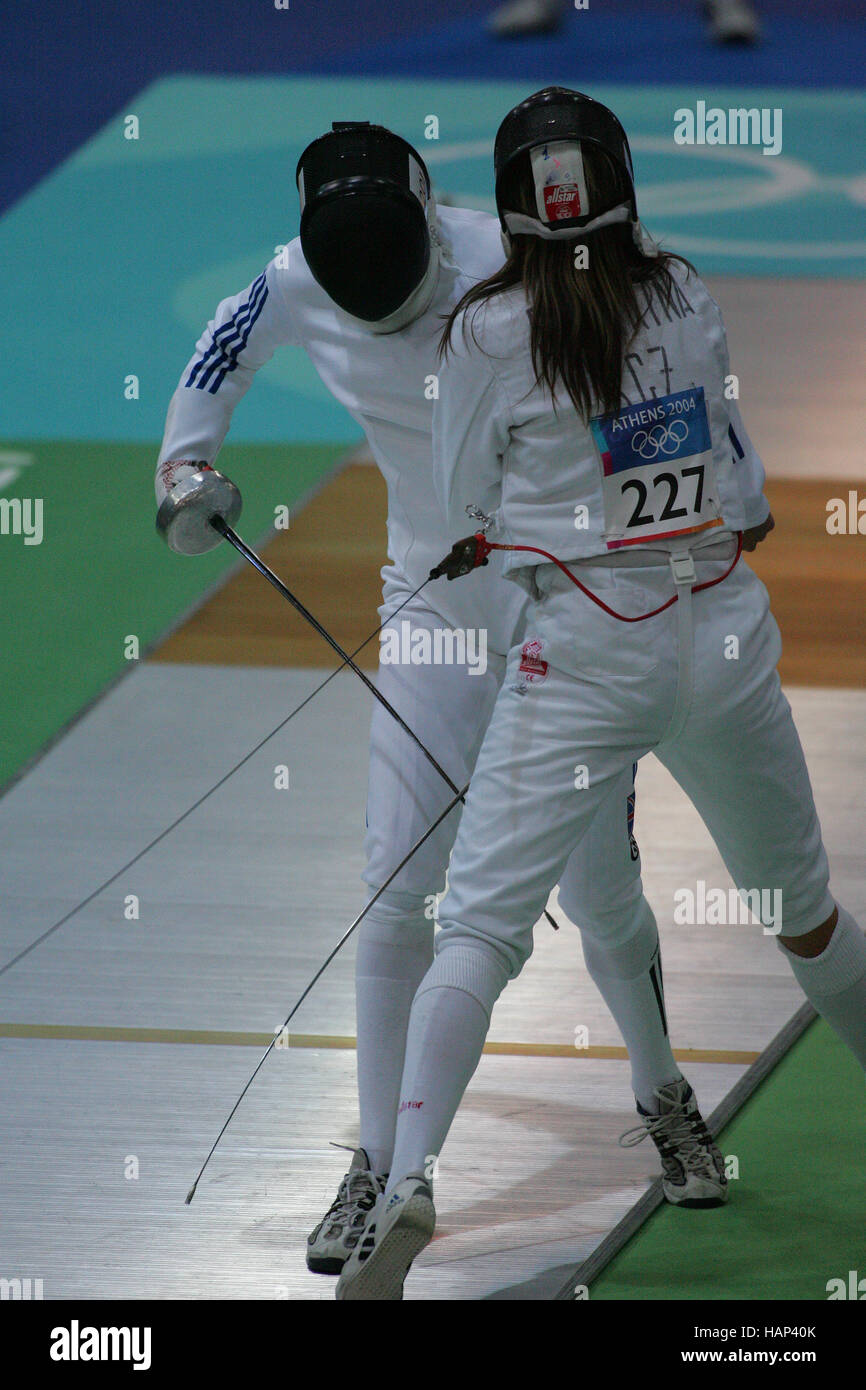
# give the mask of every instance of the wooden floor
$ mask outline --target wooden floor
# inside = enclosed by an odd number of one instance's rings
[[[0,1106],[10,1158],[4,1248],[8,1274],[44,1273],[46,1297],[333,1298],[333,1282],[306,1272],[305,1237],[331,1201],[357,1131],[352,940],[299,1011],[288,1049],[273,1053],[232,1123],[189,1209],[184,1194],[253,1067],[256,1055],[360,907],[369,696],[344,672],[156,849],[0,981]],[[620,1149],[616,1137],[635,1120],[618,1031],[582,965],[577,933],[540,928],[530,963],[497,1004],[487,1048],[444,1148],[437,1188],[438,1233],[407,1281],[406,1299],[548,1298],[644,1192],[657,1169],[653,1152]],[[3,802],[0,829],[9,864],[0,911],[0,937],[11,955],[26,946],[221,778],[232,761],[274,729],[335,664],[326,646],[245,563],[220,592],[84,718]],[[858,800],[866,769],[866,696],[849,686],[866,686],[863,538],[826,535],[826,499],[846,495],[851,482],[770,479],[768,490],[778,527],[754,563],[770,589],[785,639],[784,680],[816,687],[791,691],[840,899],[866,921]],[[672,904],[683,881],[729,886],[707,829],[652,756],[638,773],[638,824],[646,891],[659,919],[671,1040],[708,1114],[802,1001],[780,951],[755,929],[673,925]],[[371,465],[352,461],[264,552],[269,562],[343,644],[355,645],[374,630],[385,539],[383,483]],[[754,1201],[772,1172],[746,1173],[734,1200]],[[122,905],[129,892],[141,903],[141,920],[126,921]],[[273,789],[276,763],[291,769],[288,793]],[[585,1027],[590,1047],[574,1050],[575,1024]],[[136,1182],[124,1180],[130,1154],[141,1162]],[[206,709],[207,720],[176,713]]]
[[[766,487],[777,528],[748,560],[768,588],[784,644],[780,668],[783,684],[866,688],[866,537],[855,535],[829,535],[826,529],[828,499],[848,496],[852,481],[769,479]]]
[[[848,496],[852,480],[769,479],[767,489],[777,529],[748,561],[768,587],[785,644],[780,670],[786,685],[866,687],[866,538],[858,535],[829,535],[826,528],[828,499]],[[290,529],[266,546],[263,557],[333,635],[352,651],[378,625],[379,571],[385,555],[385,487],[378,470],[365,462],[350,463],[304,510]],[[160,661],[255,666],[322,666],[329,661],[326,644],[247,564],[155,653]],[[368,669],[376,666],[378,643],[373,640],[357,660]]]
[[[258,1056],[368,896],[361,882],[370,696],[344,672],[172,833],[0,980],[0,1112],[3,1118],[3,1277],[44,1277],[45,1298],[333,1299],[333,1281],[306,1272],[305,1238],[332,1201],[348,1155],[332,1145],[358,1143],[352,937],[291,1022],[290,1047],[273,1050],[219,1145],[191,1207],[183,1199]],[[489,1043],[440,1159],[437,1238],[420,1258],[406,1287],[409,1300],[549,1297],[641,1195],[658,1167],[649,1144],[622,1150],[616,1140],[636,1120],[620,1036],[583,965],[577,930],[539,926],[531,960],[495,1006]],[[324,672],[142,662],[86,715],[0,802],[4,871],[0,910],[0,964],[36,939],[191,805],[313,689]],[[706,829],[660,763],[648,756],[638,772],[637,824],[646,892],[659,921],[671,1039],[708,1114],[802,1001],[796,982],[773,941],[749,926],[677,925],[672,918],[676,889],[699,880],[726,889],[730,884]],[[866,769],[866,694],[851,690],[790,692],[831,857],[834,891],[866,922],[860,804]],[[732,1200],[755,1204],[776,1174],[743,1166]],[[286,790],[275,789],[275,764],[291,770]],[[576,1027],[585,1029],[588,1048],[575,1048]]]

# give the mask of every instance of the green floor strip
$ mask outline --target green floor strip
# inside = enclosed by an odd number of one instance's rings
[[[657,1210],[631,1241],[590,1286],[590,1300],[825,1300],[851,1283],[851,1270],[864,1280],[861,1296],[866,1298],[866,1085],[861,1067],[822,1020],[810,1027],[721,1135],[720,1146],[727,1160],[736,1160],[740,1176],[731,1181],[731,1198],[725,1208],[702,1211],[681,1211],[667,1204]]]
[[[233,567],[243,563],[227,545],[195,559],[173,555],[154,531],[155,504],[152,481],[158,445],[15,441],[3,442],[1,458],[19,460],[19,475],[4,487],[3,499],[42,501],[43,533],[39,544],[27,544],[15,527],[17,511],[7,507],[0,516],[0,590],[3,600],[0,622],[0,784],[2,788],[57,732],[113,680],[130,668],[130,638],[135,637],[141,655]],[[345,452],[345,443],[329,445],[228,445],[220,456],[220,466],[238,482],[245,500],[240,532],[253,544],[273,525],[276,506],[294,508],[329,475]]]

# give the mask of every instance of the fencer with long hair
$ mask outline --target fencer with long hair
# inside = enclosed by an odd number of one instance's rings
[[[507,115],[496,138],[496,189],[507,259],[495,273],[465,293],[446,323],[434,421],[434,471],[453,538],[465,533],[467,505],[488,518],[486,533],[473,543],[477,560],[493,551],[530,597],[524,639],[514,646],[478,759],[452,856],[434,961],[416,992],[410,1018],[391,1175],[338,1284],[338,1299],[398,1299],[411,1261],[432,1235],[436,1218],[429,1172],[480,1057],[493,1005],[531,954],[533,925],[565,862],[590,832],[611,784],[651,750],[665,764],[701,814],[739,890],[781,893],[782,918],[763,916],[809,1000],[866,1067],[866,938],[850,914],[835,902],[804,756],[776,668],[782,645],[765,588],[741,557],[744,531],[771,526],[770,516],[749,515],[737,477],[745,454],[721,313],[694,268],[654,246],[638,220],[628,141],[614,114],[583,94],[553,87],[536,94]]]

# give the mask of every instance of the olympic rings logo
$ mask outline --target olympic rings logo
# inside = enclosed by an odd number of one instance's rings
[[[671,456],[675,454],[679,446],[688,436],[689,428],[686,422],[680,419],[672,421],[669,425],[661,424],[654,425],[649,431],[639,430],[632,438],[632,449],[640,454],[645,461],[652,461],[661,454]]]

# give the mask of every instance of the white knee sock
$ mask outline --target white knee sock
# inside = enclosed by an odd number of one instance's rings
[[[614,1018],[628,1050],[634,1094],[645,1110],[655,1114],[659,1105],[653,1093],[656,1088],[680,1079],[681,1075],[672,1053],[667,1032],[657,925],[649,905],[643,897],[637,905],[635,931],[626,941],[612,948],[586,928],[582,928],[582,943],[587,969]]]
[[[800,957],[780,946],[784,950],[795,977],[811,1003],[852,1051],[862,1067],[866,1068],[866,937],[851,914],[839,906],[837,924],[828,945],[820,955],[810,958]]]
[[[407,1042],[393,1162],[387,1189],[389,1193],[408,1173],[421,1173],[432,1179],[434,1166],[465,1090],[480,1060],[493,1006],[507,981],[509,973],[497,953],[481,944],[481,950],[456,944],[443,947],[420,985],[412,1007]]]
[[[434,920],[425,916],[425,899],[419,895],[386,891],[360,926],[356,960],[357,1067],[360,1114],[360,1145],[367,1152],[373,1172],[384,1174],[389,1171],[393,1152],[396,1117],[408,1024],[413,998],[433,959]]]

